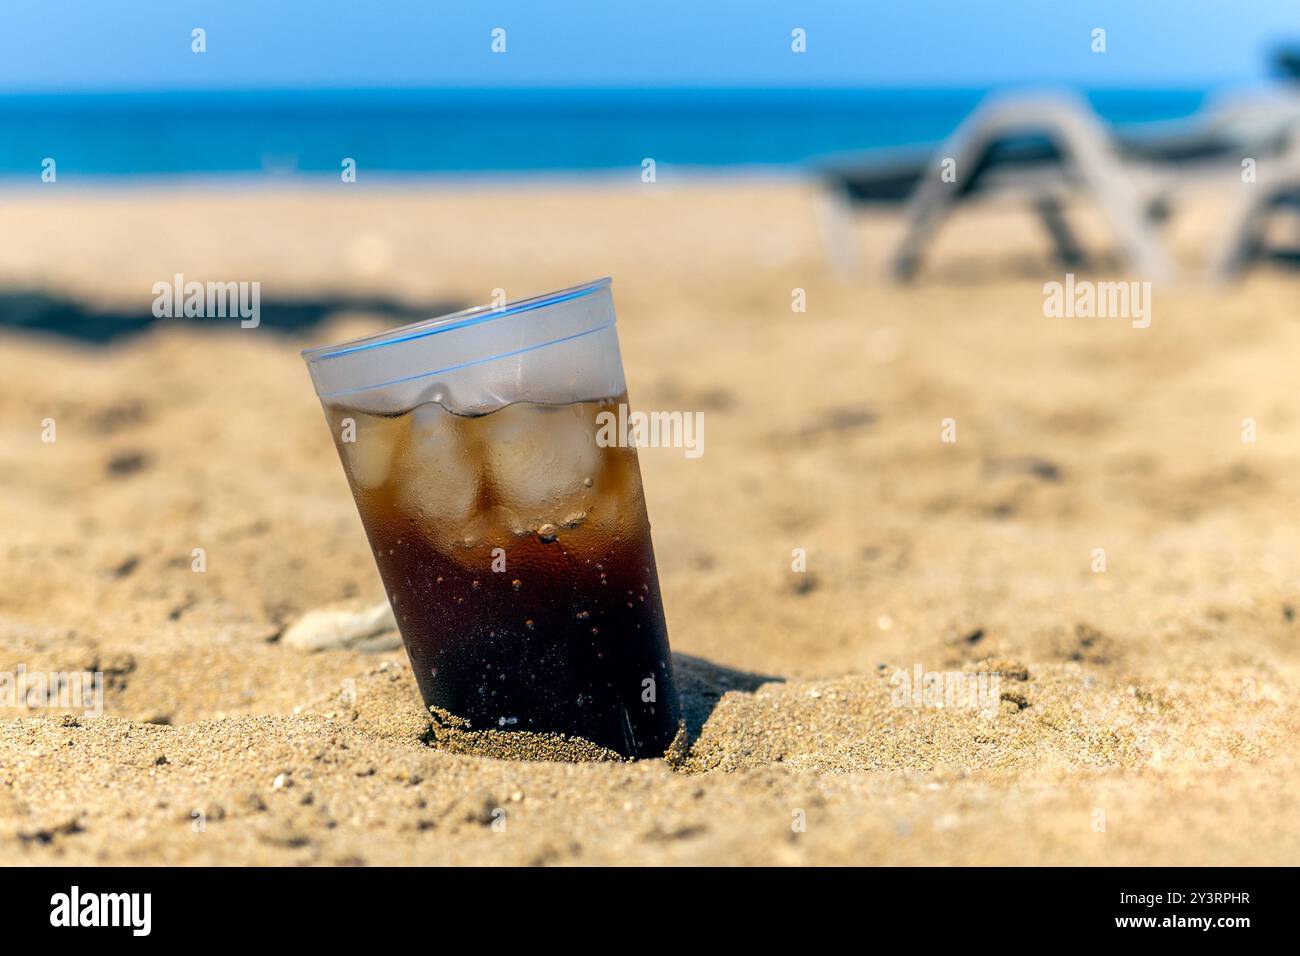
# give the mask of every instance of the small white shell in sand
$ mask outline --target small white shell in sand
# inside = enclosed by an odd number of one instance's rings
[[[389,602],[385,602],[360,610],[336,609],[319,609],[308,612],[291,625],[283,634],[282,643],[290,647],[309,652],[352,647],[386,632],[393,632],[394,646],[400,646],[400,639],[396,637],[396,621]]]

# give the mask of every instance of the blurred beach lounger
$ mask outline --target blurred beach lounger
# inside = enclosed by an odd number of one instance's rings
[[[1295,250],[1268,250],[1266,243],[1271,222],[1278,212],[1288,212],[1300,217],[1300,118],[1294,118],[1287,128],[1278,154],[1257,170],[1254,180],[1240,185],[1240,194],[1235,208],[1228,218],[1220,241],[1212,254],[1208,268],[1209,276],[1213,281],[1222,282],[1238,277],[1254,262],[1269,259],[1300,265],[1300,254]]]
[[[1029,203],[1039,215],[1053,243],[1058,260],[1068,266],[1082,265],[1087,259],[1064,214],[1065,200],[1078,195],[1090,196],[1102,210],[1117,239],[1125,263],[1139,275],[1157,282],[1172,278],[1175,269],[1155,229],[1173,210],[1180,192],[1198,185],[1225,185],[1240,181],[1241,159],[1279,154],[1300,115],[1300,96],[1236,97],[1192,120],[1152,124],[1144,131],[1112,131],[1105,127],[1086,102],[1072,95],[996,97],[977,108],[949,139],[937,149],[900,150],[831,163],[821,170],[828,251],[835,266],[846,272],[856,272],[858,256],[851,226],[854,207],[870,204],[904,205],[906,231],[892,259],[892,273],[903,282],[915,276],[925,250],[945,218],[964,202],[977,197],[1007,197]],[[1260,214],[1242,214],[1243,222],[1254,223]]]

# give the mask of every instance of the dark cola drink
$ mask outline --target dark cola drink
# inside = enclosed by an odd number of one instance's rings
[[[622,391],[600,398],[561,402],[523,400],[453,411],[450,389],[435,389],[433,398],[405,409],[361,407],[322,395],[336,443],[426,705],[436,717],[473,731],[558,735],[581,739],[626,757],[662,757],[678,734],[680,714],[636,449],[599,443],[598,415],[627,401]]]

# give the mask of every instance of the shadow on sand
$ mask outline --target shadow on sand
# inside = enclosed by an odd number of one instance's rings
[[[102,345],[139,334],[158,322],[191,323],[204,327],[240,328],[238,318],[158,319],[149,307],[139,311],[101,310],[74,299],[36,290],[0,290],[0,330],[53,334],[92,345]],[[386,297],[331,295],[317,298],[262,298],[259,307],[259,326],[286,333],[299,331],[314,326],[336,312],[360,312],[389,318],[397,325],[442,315],[465,307],[461,302],[441,301],[413,305]]]
[[[766,683],[784,683],[784,678],[741,671],[716,664],[704,659],[674,652],[673,657],[674,672],[682,705],[682,716],[686,724],[689,744],[693,745],[700,735],[702,728],[725,693],[732,691],[752,693]]]

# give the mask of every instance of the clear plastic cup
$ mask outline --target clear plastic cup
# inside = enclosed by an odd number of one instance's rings
[[[479,307],[341,344],[304,351],[424,699],[439,729],[576,738],[626,757],[662,756],[679,733],[679,710],[636,449],[598,440],[599,422],[627,401],[609,278],[496,308]]]

